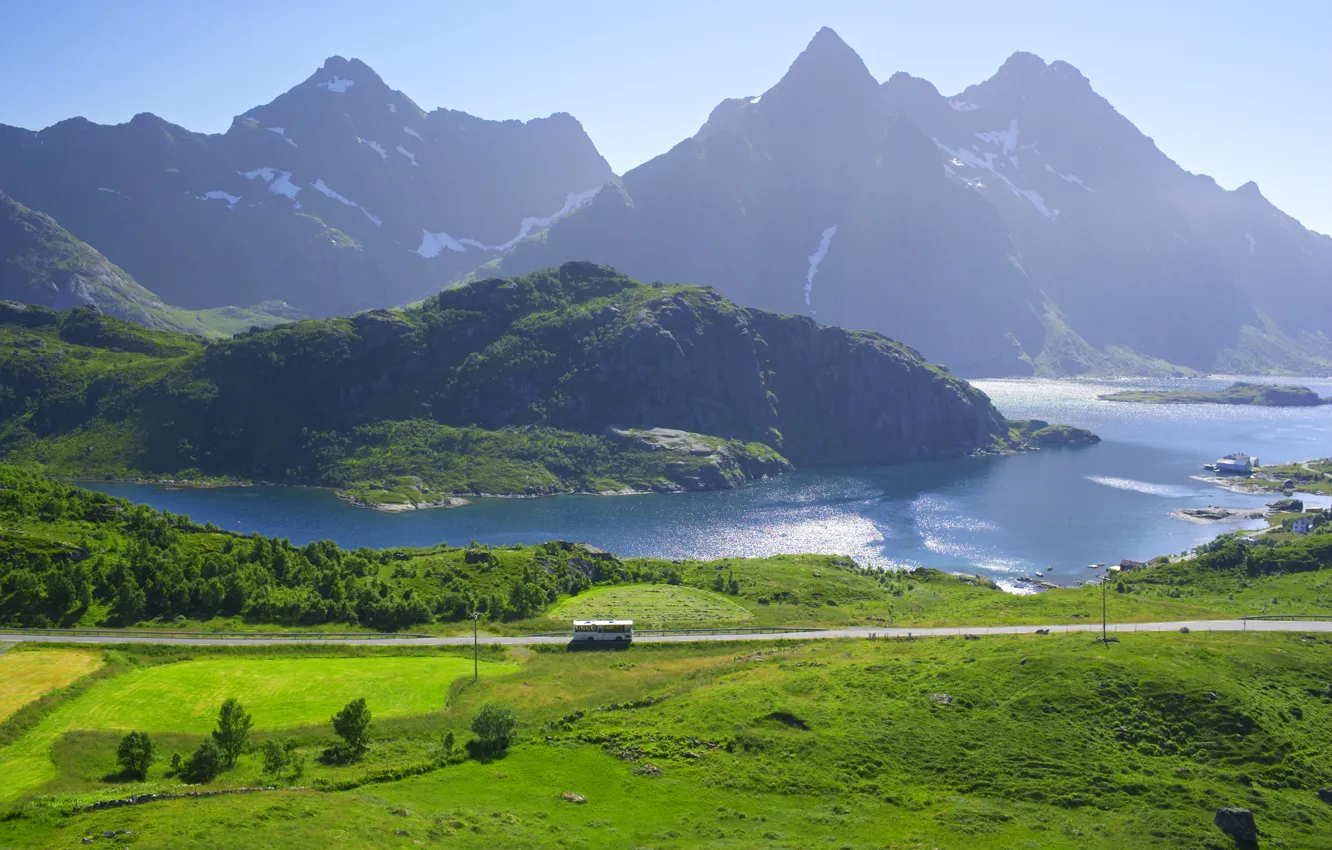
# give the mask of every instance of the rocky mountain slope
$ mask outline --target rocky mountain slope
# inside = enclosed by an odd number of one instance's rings
[[[21,205],[0,191],[0,300],[40,305],[60,310],[83,305],[152,328],[220,336],[257,326],[266,326],[300,318],[299,314],[280,302],[271,302],[247,309],[235,308],[190,311],[169,306],[86,243],[75,238],[50,217]]]
[[[1001,214],[1031,280],[1056,302],[1070,326],[1095,348],[1123,346],[1150,356],[1200,370],[1215,369],[1222,351],[1239,347],[1242,327],[1260,328],[1264,314],[1290,333],[1332,331],[1332,239],[1307,230],[1267,202],[1253,183],[1226,192],[1209,177],[1187,173],[1093,89],[1081,72],[1064,61],[1048,63],[1029,53],[1016,53],[988,80],[952,97],[941,96],[930,83],[899,72],[881,87],[889,108],[913,123],[934,141],[950,177],[973,188]],[[1061,364],[1076,372],[1083,363]]]
[[[991,79],[948,98],[928,82],[900,72],[879,86],[854,52],[831,30],[823,29],[775,86],[760,95],[722,101],[697,134],[635,170],[584,208],[479,272],[521,272],[571,258],[607,262],[645,279],[702,281],[745,304],[818,317],[821,321],[882,331],[965,374],[1140,372],[1181,370],[1296,371],[1331,368],[1332,239],[1309,231],[1268,203],[1251,183],[1232,192],[1180,168],[1098,94],[1073,66],[1018,52]]]
[[[0,125],[0,187],[25,205],[48,213],[168,302],[196,309],[279,299],[313,315],[332,315],[418,300],[584,201],[612,174],[576,120],[564,113],[530,121],[488,121],[450,110],[424,111],[402,93],[391,89],[364,63],[335,56],[307,80],[270,102],[237,117],[224,135],[198,134],[146,113],[118,126],[99,126],[77,117],[37,132]]]
[[[602,266],[570,264],[524,277],[487,279],[445,292],[406,312],[372,311],[351,318],[299,322],[206,345],[185,335],[149,332],[89,311],[60,314],[28,308],[0,311],[8,354],[0,365],[0,452],[11,459],[41,462],[69,475],[220,476],[376,490],[399,490],[402,476],[418,476],[431,492],[556,492],[563,489],[612,490],[625,485],[723,486],[786,468],[784,456],[797,464],[872,463],[951,456],[1008,445],[1012,438],[1007,423],[984,394],[881,335],[816,325],[812,320],[740,308],[709,288],[641,284]],[[693,466],[680,466],[683,454],[697,459]]]
[[[961,373],[1030,372],[1023,355],[1040,351],[1046,300],[1026,276],[1000,218],[985,200],[943,173],[935,146],[914,127],[891,114],[863,61],[831,31],[821,31],[779,83],[760,96],[723,101],[696,135],[628,174],[577,213],[555,225],[544,239],[520,243],[498,266],[507,272],[520,273],[549,264],[551,258],[603,261],[642,279],[702,281],[742,304],[816,317],[820,322],[875,330],[909,342]]]

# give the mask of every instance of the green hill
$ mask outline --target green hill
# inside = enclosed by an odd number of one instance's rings
[[[367,502],[430,503],[450,494],[591,492],[727,487],[799,464],[878,463],[953,456],[1012,444],[1007,424],[985,395],[901,345],[876,334],[818,326],[813,321],[740,308],[707,288],[642,284],[597,265],[569,264],[520,278],[486,280],[446,291],[412,309],[290,324],[209,343],[189,335],[146,330],[85,309],[62,314],[36,309],[0,309],[0,384],[0,453],[12,460],[41,463],[57,474],[90,477],[252,480],[333,487]]]
[[[187,310],[166,305],[159,298],[85,242],[73,236],[48,215],[27,208],[0,191],[0,299],[60,309],[91,305],[104,313],[126,319],[149,328],[199,334],[208,337],[228,336],[254,326],[269,326],[301,317],[283,302],[268,302],[249,308],[228,307],[204,310]]]

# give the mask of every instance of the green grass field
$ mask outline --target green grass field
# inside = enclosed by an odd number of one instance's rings
[[[1332,848],[1332,808],[1314,793],[1332,783],[1332,641],[1291,634],[1124,634],[1122,644],[1103,646],[1081,634],[963,639],[639,646],[617,652],[512,649],[475,687],[446,686],[464,659],[432,652],[379,649],[339,658],[335,650],[271,652],[268,658],[222,651],[127,653],[123,671],[51,711],[39,728],[50,768],[39,788],[28,779],[15,816],[0,821],[0,847],[66,847],[105,830],[131,829],[135,847],[417,847],[834,847],[1103,848],[1235,846],[1211,821],[1217,807],[1239,804],[1254,811],[1265,848]],[[118,704],[150,718],[165,752],[196,744],[209,719],[193,710],[201,692],[239,694],[268,735],[278,723],[311,756],[328,740],[327,715],[368,681],[364,690],[377,717],[365,763],[330,767],[313,761],[298,790],[155,803],[93,813],[71,814],[73,804],[176,786],[155,766],[147,783],[123,783],[113,778]],[[518,742],[505,758],[431,764],[446,729],[465,739],[470,717],[489,700],[511,704],[520,721]],[[252,754],[211,787],[273,784]],[[0,775],[13,780],[12,748],[0,751]],[[345,791],[316,790],[347,779],[360,785]],[[585,804],[565,802],[565,791],[585,796]]]
[[[68,685],[81,677],[98,669],[103,664],[100,654],[95,652],[37,651],[0,653],[0,721],[5,720],[24,706],[53,690]]]
[[[664,627],[698,624],[737,623],[754,618],[753,613],[725,596],[715,593],[682,586],[664,585],[631,585],[595,589],[571,598],[556,606],[548,615],[554,619],[578,619],[623,618],[632,619],[641,628]]]
[[[61,737],[74,732],[127,732],[132,730],[202,736],[214,726],[219,705],[230,696],[238,698],[254,718],[256,731],[287,729],[323,724],[349,701],[364,695],[376,717],[389,718],[423,714],[442,708],[452,681],[472,674],[472,661],[459,657],[443,656],[431,658],[334,658],[312,657],[239,658],[186,661],[129,670],[51,712],[16,742],[0,752],[0,773],[7,777],[0,791],[0,802],[11,801],[56,776],[49,750]],[[480,671],[487,676],[500,675],[518,669],[512,664],[487,662]],[[10,653],[16,659],[28,653]]]

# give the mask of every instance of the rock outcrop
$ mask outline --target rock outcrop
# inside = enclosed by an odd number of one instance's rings
[[[1258,832],[1252,812],[1248,809],[1233,807],[1224,807],[1217,811],[1214,818],[1214,823],[1224,832],[1239,842],[1257,842]]]

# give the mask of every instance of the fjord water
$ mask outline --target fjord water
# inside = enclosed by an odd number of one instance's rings
[[[556,539],[586,542],[626,556],[718,558],[800,552],[837,553],[877,566],[922,566],[985,574],[1010,587],[1017,576],[1045,570],[1048,582],[1069,583],[1087,578],[1086,564],[1180,552],[1242,523],[1193,523],[1171,517],[1174,509],[1212,505],[1259,508],[1273,497],[1235,494],[1200,480],[1201,465],[1233,450],[1258,455],[1263,463],[1295,461],[1332,454],[1332,406],[1296,408],[1208,405],[1146,405],[1097,401],[1097,394],[1127,389],[1221,389],[1232,381],[1221,378],[1173,382],[1160,380],[1068,381],[1017,379],[975,381],[1009,418],[1035,418],[1089,428],[1104,438],[1100,445],[875,468],[804,470],[734,491],[623,497],[567,496],[533,499],[484,499],[462,508],[388,514],[349,506],[327,492],[302,488],[175,488],[98,482],[94,488],[232,529],[289,538],[294,543],[329,538],[344,546],[423,546],[440,542],[533,543]],[[1325,396],[1332,395],[1332,380],[1272,379],[1272,383],[1302,384]],[[1305,497],[1309,504],[1328,504],[1328,499]]]

